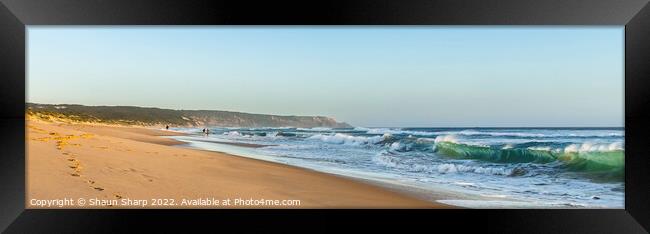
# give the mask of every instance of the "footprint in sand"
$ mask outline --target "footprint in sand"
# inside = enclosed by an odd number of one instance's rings
[[[98,191],[102,191],[105,189],[97,186],[93,186],[95,183],[95,181],[89,179],[85,181],[91,186],[88,186]]]
[[[113,194],[116,199],[121,199],[123,196],[119,194],[115,193]]]
[[[141,174],[141,176],[143,176],[147,181],[152,182],[153,182],[153,178],[155,178],[155,177],[145,174]]]
[[[81,168],[81,166],[77,166],[74,168],[72,168],[76,171],[74,172],[81,173],[82,166]]]
[[[97,187],[92,187],[91,185],[92,188],[98,191],[103,191],[104,189],[105,188]]]
[[[104,191],[105,189],[101,187],[97,186],[94,186],[95,182],[95,181],[89,179],[85,181],[90,185],[89,187],[94,189],[95,190],[100,191]]]
[[[82,168],[80,162],[77,160],[73,158],[71,158],[67,160],[72,162],[72,164],[68,166],[72,169],[74,169],[75,172],[80,173]]]
[[[69,168],[74,169],[74,173],[69,174],[74,177],[82,177],[81,173],[82,169],[82,168],[81,164],[79,160],[74,158],[75,157],[68,152],[63,152],[64,155],[69,155],[68,159],[66,160],[72,163],[69,166],[68,164]],[[93,189],[100,192],[105,190],[104,188],[96,186],[94,186],[96,182],[94,180],[88,179],[86,181],[90,186]],[[135,169],[130,169],[133,170]]]
[[[73,162],[73,164],[68,166],[73,169],[74,169],[75,173],[71,173],[70,175],[74,177],[81,177],[81,167],[79,161],[73,158],[68,158],[68,162],[69,161]],[[95,183],[95,181],[89,179],[85,181],[90,185],[90,187],[98,191],[102,191],[105,190],[104,188],[93,186]]]
[[[72,162],[70,166],[69,164],[68,167],[74,170],[74,173],[69,174],[74,177],[81,177],[81,172],[82,167],[80,163],[77,159],[71,158],[66,159],[71,162]]]

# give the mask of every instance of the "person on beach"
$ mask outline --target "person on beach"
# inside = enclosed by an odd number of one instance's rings
[[[166,130],[169,130],[169,125],[166,125]]]
[[[202,131],[205,135],[206,132],[206,129],[204,129],[206,128],[202,129]]]

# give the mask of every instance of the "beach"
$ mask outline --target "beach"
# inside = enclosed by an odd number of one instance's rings
[[[181,147],[183,142],[164,137],[184,134],[176,132],[136,126],[118,126],[84,123],[51,122],[35,119],[28,119],[26,125],[27,158],[26,179],[26,208],[271,208],[453,208],[446,205],[419,199],[409,194],[387,189],[362,181],[287,165],[231,155],[224,153],[205,151]]]

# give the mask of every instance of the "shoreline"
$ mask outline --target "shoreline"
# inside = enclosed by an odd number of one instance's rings
[[[86,124],[48,122],[37,120],[27,120],[27,172],[26,178],[27,208],[310,208],[457,208],[450,205],[424,200],[409,193],[380,186],[352,178],[279,163],[224,153],[176,147],[186,143],[166,137],[184,135],[184,133],[137,126],[113,126]],[[104,200],[140,200],[165,198],[176,199],[212,197],[217,199],[242,198],[277,200],[300,200],[300,206],[276,205],[193,206],[175,204],[171,206],[159,205],[142,207],[137,204],[88,206],[45,207],[33,204],[33,200],[51,200],[68,197],[97,197]]]
[[[232,142],[219,141],[211,140],[195,140],[197,141],[209,143],[213,143],[220,144],[230,145],[248,148],[260,148],[270,146],[276,146],[274,145],[270,145],[252,144],[248,143]],[[188,144],[185,142],[182,144],[178,144],[181,145]],[[221,152],[224,153],[229,154],[226,152]],[[188,134],[183,134],[186,135]],[[174,138],[169,138],[172,139]]]
[[[327,175],[360,182],[366,184],[372,185],[387,190],[402,194],[421,200],[434,203],[441,203],[437,200],[454,200],[471,201],[484,200],[476,195],[467,194],[455,191],[447,190],[441,188],[437,189],[430,189],[420,188],[411,184],[406,184],[391,180],[387,178],[370,178],[359,175],[353,175],[356,173],[338,173],[331,171],[322,170],[279,162],[269,159],[265,159],[251,155],[247,155],[244,153],[234,153],[223,150],[211,150],[193,146],[190,146],[190,142],[186,142],[179,140],[185,144],[174,145],[180,147],[201,151],[222,153],[231,156],[244,158],[269,163],[284,165]],[[265,145],[242,143],[217,141],[211,140],[196,140],[194,141],[221,144],[227,146],[234,146],[246,149],[248,148],[252,149],[269,146]],[[456,206],[444,203],[443,204],[455,208],[470,208],[468,207]],[[175,136],[165,136],[171,139],[178,140],[173,138]],[[192,134],[184,134],[184,136]],[[505,201],[512,201],[510,200],[502,200]]]

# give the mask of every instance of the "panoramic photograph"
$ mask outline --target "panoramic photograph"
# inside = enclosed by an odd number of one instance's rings
[[[204,27],[130,26],[110,27],[64,26],[27,26],[26,127],[26,207],[32,209],[89,209],[152,208],[156,209],[361,208],[522,209],[623,209],[625,204],[624,53],[624,27],[459,26],[375,27],[336,26],[318,27],[216,26]]]

